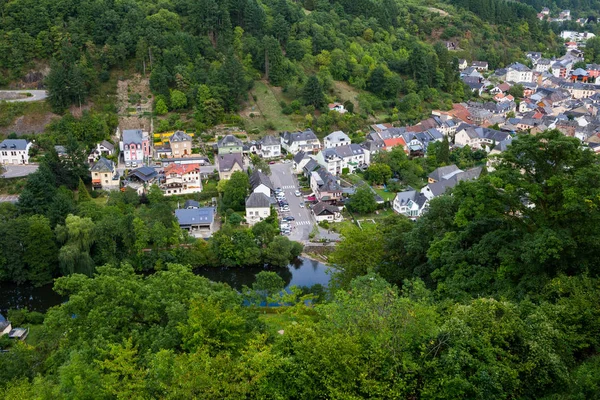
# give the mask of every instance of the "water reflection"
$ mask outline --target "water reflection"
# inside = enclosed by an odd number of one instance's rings
[[[274,271],[282,277],[287,288],[292,285],[299,286],[312,286],[316,284],[327,286],[330,280],[329,267],[317,261],[304,258],[298,258],[292,263],[284,268],[260,267],[224,268],[196,268],[195,273],[217,282],[224,282],[239,291],[244,285],[251,286],[255,279],[255,275],[262,271]],[[66,300],[52,290],[53,284],[49,284],[38,287],[8,283],[0,283],[0,313],[6,315],[7,310],[26,307],[30,310],[44,312],[49,308],[59,304]]]

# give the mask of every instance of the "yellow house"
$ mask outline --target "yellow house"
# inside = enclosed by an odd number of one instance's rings
[[[98,189],[107,190],[114,190],[119,188],[119,178],[114,162],[103,157],[101,157],[91,168],[92,186],[94,190]]]
[[[243,171],[243,161],[242,154],[238,153],[234,153],[232,154],[227,154],[217,155],[218,168],[219,174],[219,178],[222,180],[226,180],[230,179],[232,174],[237,171]]]

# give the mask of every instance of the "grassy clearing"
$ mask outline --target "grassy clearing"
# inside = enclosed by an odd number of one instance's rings
[[[381,197],[385,200],[387,200],[392,201],[395,196],[395,193],[391,192],[387,192],[382,188],[374,188],[375,192]]]
[[[240,114],[244,120],[247,132],[255,129],[260,132],[267,131],[299,130],[301,126],[298,121],[294,121],[291,117],[283,114],[280,102],[270,86],[261,81],[256,81],[253,88],[250,92],[250,97],[248,106]]]
[[[346,82],[338,81],[334,81],[334,86],[333,91],[336,96],[344,102],[348,100],[354,103],[354,112],[360,115],[360,109],[359,105],[358,96],[361,92],[359,90],[353,87]]]

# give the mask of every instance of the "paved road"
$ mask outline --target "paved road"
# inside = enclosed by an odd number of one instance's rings
[[[29,175],[33,173],[38,169],[39,165],[35,164],[19,165],[13,165],[7,164],[9,165],[3,165],[4,170],[5,168],[5,173],[0,176],[6,178],[12,178],[23,177]]]
[[[280,163],[270,165],[271,173],[271,179],[273,184],[276,188],[281,187],[284,191],[287,200],[289,204],[290,212],[282,213],[282,216],[292,215],[296,220],[291,222],[292,230],[291,234],[289,238],[296,241],[307,241],[309,238],[309,234],[312,230],[314,225],[314,220],[307,208],[301,208],[300,204],[304,202],[303,197],[296,197],[293,192],[298,189],[298,185],[294,175],[292,172],[291,163],[286,164]]]
[[[18,195],[0,195],[0,203],[4,202],[8,202],[15,203],[18,201],[19,197]]]
[[[4,101],[11,102],[28,102],[44,100],[47,98],[47,90],[2,90],[0,93],[29,93],[33,96],[31,96],[15,99],[8,99]]]

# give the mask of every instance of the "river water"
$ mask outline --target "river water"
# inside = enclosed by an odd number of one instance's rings
[[[244,285],[251,286],[254,281],[255,275],[264,270],[277,272],[284,280],[287,287],[294,285],[309,287],[316,284],[327,286],[330,279],[329,268],[320,262],[304,258],[299,258],[286,267],[265,269],[260,267],[226,268],[201,268],[194,270],[195,273],[214,281],[227,283],[234,288],[240,290]],[[52,290],[52,284],[37,287],[4,283],[0,283],[0,314],[6,315],[6,310],[26,307],[30,310],[44,312],[50,307],[57,305],[66,300]]]

